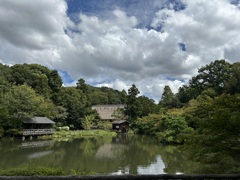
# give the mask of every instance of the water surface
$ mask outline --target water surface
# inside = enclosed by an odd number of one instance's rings
[[[72,139],[68,139],[39,141],[34,140],[28,141],[15,140],[11,142],[8,140],[0,140],[0,169],[28,165],[36,165],[48,167],[61,167],[67,172],[75,171],[80,172],[102,174],[112,174],[116,175],[125,174],[161,174],[166,173],[170,174],[183,173],[209,173],[199,165],[188,160],[180,150],[175,146],[164,146],[159,144],[152,138],[144,136],[133,136],[121,135],[116,137],[88,137]]]

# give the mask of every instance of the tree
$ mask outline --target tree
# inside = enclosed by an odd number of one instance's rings
[[[57,70],[52,70],[49,75],[48,80],[49,85],[51,89],[54,93],[57,93],[60,89],[62,85],[62,79],[59,75]]]
[[[225,91],[228,93],[233,94],[240,93],[240,62],[238,62],[233,64],[232,63],[230,70],[231,75],[230,76],[226,84]]]
[[[82,91],[80,91],[74,87],[62,87],[59,92],[57,96],[56,103],[59,106],[61,106],[65,108],[67,112],[67,117],[65,120],[65,124],[63,125],[74,125],[74,127],[78,129],[82,128],[82,124],[81,122],[83,119],[88,113],[89,112],[87,104],[87,99],[85,95]]]
[[[11,75],[10,82],[17,85],[21,85],[26,84],[31,87],[38,93],[42,95],[46,98],[48,99],[52,98],[53,94],[57,92],[62,85],[62,80],[57,71],[55,70],[51,70],[48,68],[44,66],[37,64],[17,64],[9,68],[11,68]]]
[[[128,117],[129,121],[134,122],[132,121],[136,120],[139,115],[140,115],[142,107],[141,107],[137,98],[137,96],[140,92],[136,86],[134,85],[136,84],[132,84],[131,88],[128,89],[127,103],[126,110],[125,112]]]
[[[146,116],[150,114],[157,113],[158,109],[158,108],[153,99],[149,99],[148,97],[144,96],[139,96],[137,99],[139,103],[142,108],[141,113],[140,112],[139,116],[142,117]]]
[[[75,88],[82,90],[83,93],[87,93],[89,90],[88,85],[86,84],[84,79],[82,78],[80,78],[77,83],[77,87]]]
[[[90,130],[91,127],[94,119],[94,116],[92,115],[89,115],[85,116],[85,117],[82,122],[82,125],[85,130]]]
[[[240,115],[239,111],[240,103],[240,94],[230,95],[224,94],[220,96],[213,99],[205,100],[193,111],[195,119],[197,124],[197,128],[194,134],[190,136],[187,144],[190,151],[195,160],[202,161],[209,163],[224,164],[229,166],[228,163],[231,164],[235,162],[237,156],[240,149],[239,143],[240,129],[240,120],[239,122]]]
[[[190,82],[190,87],[192,87],[194,88],[197,95],[198,95],[204,90],[209,88],[213,88],[219,95],[223,93],[226,86],[226,82],[229,80],[230,76],[230,63],[229,63],[224,60],[215,60],[215,61],[210,63],[210,64],[200,68],[198,71],[199,74],[197,76],[193,77],[191,81]]]
[[[165,108],[168,109],[174,107],[174,95],[170,87],[168,85],[164,87],[163,93],[161,99],[159,103],[160,106]]]
[[[16,129],[20,129],[21,127],[22,120],[36,116],[45,116],[50,118],[54,117],[56,113],[54,104],[51,102],[44,99],[44,97],[36,93],[32,88],[25,84],[22,85],[16,86],[17,85],[12,86],[12,87],[8,93],[4,94],[3,99],[2,99],[0,108],[1,110],[1,116],[2,114],[0,125],[1,123],[3,128],[4,126],[4,129],[9,129],[13,128]]]
[[[138,132],[156,137],[159,141],[159,142],[166,143],[181,143],[186,139],[185,135],[191,134],[194,130],[188,126],[186,121],[184,117],[178,116],[173,116],[169,114],[165,115],[161,114],[151,114],[142,118],[138,118],[135,122],[135,127],[138,131]]]

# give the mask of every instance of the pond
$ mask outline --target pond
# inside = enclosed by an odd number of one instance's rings
[[[0,140],[0,169],[3,169],[27,165],[35,165],[49,167],[62,167],[63,170],[67,172],[75,171],[103,175],[107,175],[111,174],[115,175],[130,174],[161,174],[165,173],[172,174],[185,173],[183,174],[204,173],[211,173],[202,166],[197,163],[189,161],[179,149],[175,146],[164,146],[159,144],[153,139],[147,136],[125,135],[121,135],[114,137],[88,137],[72,139],[51,140],[37,141],[38,140],[26,141],[16,140],[9,142],[9,140]]]

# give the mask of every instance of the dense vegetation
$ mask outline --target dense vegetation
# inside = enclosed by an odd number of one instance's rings
[[[22,120],[35,116],[45,116],[55,121],[57,126],[67,126],[71,129],[84,129],[88,130],[92,126],[96,126],[106,129],[107,125],[103,123],[97,113],[91,109],[92,105],[101,104],[129,104],[133,103],[129,100],[128,95],[124,89],[122,92],[106,87],[94,87],[86,84],[84,79],[80,78],[75,87],[63,87],[61,78],[56,70],[50,70],[49,68],[36,64],[18,64],[11,66],[0,64],[0,136],[7,135],[17,134],[21,127]],[[156,111],[156,105],[154,101],[144,96],[138,97],[136,101],[135,101],[136,97],[133,97],[135,104],[137,101],[137,112],[136,109],[136,104],[131,107],[129,111],[131,118],[133,113],[138,113],[133,117],[140,116],[145,116]],[[148,108],[143,108],[146,103]]]
[[[199,69],[198,74],[189,81],[189,84],[179,88],[178,93],[173,94],[169,86],[165,86],[159,105],[162,109],[156,114],[152,114],[142,118],[137,118],[134,125],[137,130],[142,133],[153,135],[159,139],[162,143],[185,143],[185,149],[187,149],[192,158],[198,161],[204,161],[205,163],[218,164],[227,167],[232,167],[231,172],[239,172],[239,169],[234,167],[238,167],[239,158],[238,153],[240,149],[239,143],[240,141],[240,114],[239,110],[240,104],[240,64],[239,62],[231,64],[224,60],[217,60]]]
[[[197,160],[202,160],[209,163],[235,164],[238,160],[240,128],[240,115],[239,111],[240,103],[240,62],[232,64],[224,60],[217,60],[207,65],[200,68],[197,75],[191,78],[188,84],[179,88],[178,92],[174,94],[169,86],[165,86],[163,94],[158,104],[155,104],[154,101],[144,96],[138,96],[140,92],[134,84],[128,89],[128,92],[122,91],[122,92],[105,87],[98,88],[86,84],[84,79],[80,78],[77,83],[76,87],[62,87],[62,81],[56,70],[51,70],[46,67],[35,64],[28,64],[9,66],[0,64],[0,136],[16,133],[21,127],[21,123],[24,118],[35,116],[46,116],[54,120],[58,126],[68,126],[72,129],[89,129],[91,125],[101,125],[101,121],[96,111],[91,110],[91,105],[102,104],[126,104],[126,108],[124,112],[131,124],[131,128],[138,133],[154,136],[162,143],[170,143],[185,144],[193,158]],[[238,171],[233,169],[233,173]]]

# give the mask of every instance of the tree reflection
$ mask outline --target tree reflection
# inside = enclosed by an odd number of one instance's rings
[[[199,173],[209,173],[203,166],[198,163],[194,163],[188,160],[182,151],[176,146],[163,146],[159,144],[152,138],[145,136],[138,136],[134,135],[130,136],[122,135],[115,137],[87,137],[63,141],[56,141],[53,145],[41,147],[29,148],[22,148],[20,143],[13,142],[6,145],[1,141],[0,148],[0,168],[2,169],[19,166],[25,164],[33,164],[48,167],[54,167],[59,166],[69,174],[73,169],[76,172],[83,172],[87,174],[93,172],[97,174],[140,174],[148,172],[156,174],[163,173],[175,174],[177,172],[190,174]],[[42,156],[33,156],[36,158],[27,158],[31,155],[35,155],[39,154]]]

